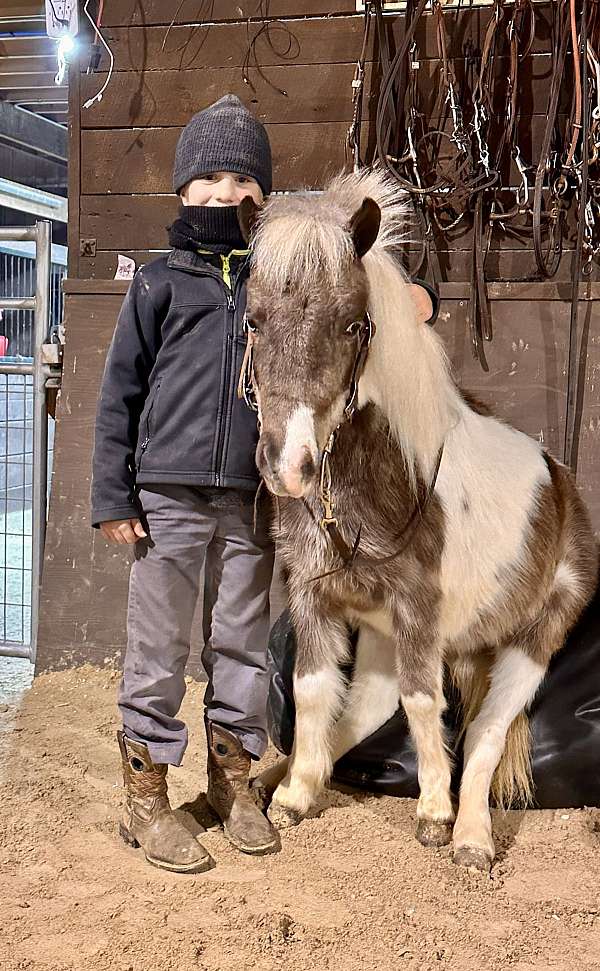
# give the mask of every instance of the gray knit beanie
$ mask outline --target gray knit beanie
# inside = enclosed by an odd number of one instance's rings
[[[272,188],[272,166],[271,151],[267,133],[263,125],[255,119],[235,95],[227,95],[210,106],[194,115],[181,133],[176,149],[173,179],[173,188],[176,193],[191,180],[208,172],[229,171],[253,177],[267,196]]]

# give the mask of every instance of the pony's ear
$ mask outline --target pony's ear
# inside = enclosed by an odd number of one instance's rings
[[[260,208],[249,194],[243,198],[237,208],[238,220],[242,235],[247,244],[251,237],[253,227],[260,209]]]
[[[381,219],[381,209],[374,200],[368,197],[363,202],[360,208],[355,212],[350,221],[349,228],[358,258],[362,258],[374,244],[379,231]]]

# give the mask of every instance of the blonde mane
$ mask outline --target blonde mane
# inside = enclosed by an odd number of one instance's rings
[[[359,386],[359,407],[371,400],[385,412],[392,433],[402,450],[413,487],[419,474],[428,479],[433,470],[439,449],[450,428],[457,422],[462,401],[451,377],[446,354],[439,338],[428,326],[417,321],[407,277],[394,255],[407,242],[410,225],[410,205],[397,185],[380,170],[365,170],[336,177],[321,194],[303,193],[272,198],[263,206],[254,237],[252,262],[254,274],[264,281],[272,292],[282,292],[289,286],[310,289],[316,285],[336,287],[356,257],[348,227],[352,216],[369,196],[381,209],[381,225],[377,240],[362,260],[369,284],[368,308],[377,328]]]
[[[282,290],[288,285],[299,286],[313,284],[317,267],[329,284],[336,285],[355,255],[348,229],[349,221],[366,197],[370,197],[379,205],[381,212],[380,232],[372,250],[374,254],[391,253],[406,244],[410,229],[411,208],[403,191],[379,170],[363,170],[362,172],[336,176],[322,193],[301,192],[290,195],[271,197],[262,208],[254,236],[252,262],[253,272],[268,280],[271,287]]]

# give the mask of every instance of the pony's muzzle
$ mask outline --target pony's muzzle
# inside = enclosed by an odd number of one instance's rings
[[[285,455],[278,449],[272,436],[264,432],[259,441],[256,454],[256,460],[258,468],[269,490],[275,495],[299,498],[306,495],[316,476],[316,463],[309,446],[302,446],[296,450],[293,456]]]

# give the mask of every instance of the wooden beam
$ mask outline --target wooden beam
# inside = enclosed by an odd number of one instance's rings
[[[18,56],[2,54],[0,44],[0,79],[2,84],[13,83],[11,79],[16,75],[24,76],[29,78],[43,73],[47,74],[51,72],[57,73],[57,60],[56,55],[37,54]]]
[[[80,116],[81,112],[80,71],[76,58],[69,65],[69,87],[70,95],[68,125],[68,152],[69,156],[68,175],[68,196],[70,215],[67,227],[68,247],[68,277],[79,277],[80,217],[81,180],[80,174],[81,166],[81,137]]]
[[[19,68],[12,63],[2,60],[0,63],[0,93],[7,89],[17,89],[27,87],[38,86],[42,88],[50,88],[54,87],[59,90],[67,85],[56,86],[54,81],[56,74],[58,65],[53,65],[49,71],[44,71],[38,68],[31,71],[22,72]]]
[[[172,191],[172,175],[175,150],[181,127],[170,128],[87,130],[81,133],[81,188],[83,194],[168,193]],[[266,124],[274,156],[274,189],[319,188],[344,166],[345,153],[344,149],[348,121],[292,124]],[[363,141],[367,142],[369,131],[363,125]]]
[[[350,123],[352,116],[352,81],[355,70],[355,63],[277,66],[269,68],[266,74],[267,80],[252,67],[247,72],[254,89],[245,83],[240,69],[217,68],[210,71],[200,70],[149,72],[143,76],[133,72],[119,72],[114,75],[101,102],[88,111],[82,111],[82,127],[95,129],[158,128],[184,126],[192,115],[216,101],[225,91],[238,96],[260,121],[272,124],[342,122]],[[367,64],[365,75],[364,111],[375,110],[377,85],[371,83],[371,64]],[[97,77],[81,75],[82,100],[88,99],[98,88]],[[310,90],[311,98],[305,98],[305,92]]]
[[[0,102],[0,138],[5,142],[25,150],[37,153],[65,163],[67,159],[67,134],[66,129],[54,122],[26,110],[5,102]],[[36,98],[35,91],[29,96]]]
[[[0,100],[6,103],[17,104],[25,103],[41,96],[46,100],[54,102],[62,96],[64,103],[68,102],[67,87],[50,86],[9,88],[4,88],[0,87]]]
[[[3,3],[1,10],[0,21],[33,16],[43,18],[44,16],[44,5],[42,0],[21,0],[17,3]]]
[[[28,37],[14,36],[3,37],[0,41],[0,57],[4,60],[6,59],[28,57],[52,57],[56,62],[56,42],[45,36],[32,36]]]
[[[173,21],[180,24],[185,23],[258,20],[262,22],[260,10],[263,5],[252,0],[183,0],[180,4],[166,3],[162,0],[144,0],[144,4],[136,0],[121,0],[117,3],[106,4],[103,19],[103,26],[135,26],[168,25]],[[325,16],[356,12],[356,0],[270,0],[268,7],[268,19],[279,19],[284,17]]]
[[[0,177],[0,205],[21,212],[31,213],[41,218],[53,220],[64,223],[68,223],[68,206],[67,201],[64,197],[6,179]]]
[[[272,34],[262,31],[262,23],[233,22],[207,25],[197,22],[173,26],[167,35],[167,26],[121,27],[105,27],[105,37],[114,55],[116,72],[137,71],[146,74],[157,71],[214,68],[242,68],[251,53],[251,62],[264,68],[289,64],[318,64],[356,61],[360,53],[363,34],[363,17],[355,16],[280,21]],[[475,9],[469,6],[462,11],[452,10],[452,30],[447,35],[448,57],[464,59],[466,50],[472,60],[480,51],[493,8]],[[417,28],[416,41],[420,61],[432,58],[439,67],[439,54],[436,31],[428,28],[432,18],[422,17]],[[550,10],[544,5],[536,3],[536,33],[530,53],[546,53],[550,51]],[[391,49],[396,51],[401,44],[405,27],[404,17],[385,18]],[[366,56],[371,61],[376,43],[376,31],[370,30]],[[103,48],[101,70],[108,70],[109,58]],[[87,66],[83,58],[82,71]]]

